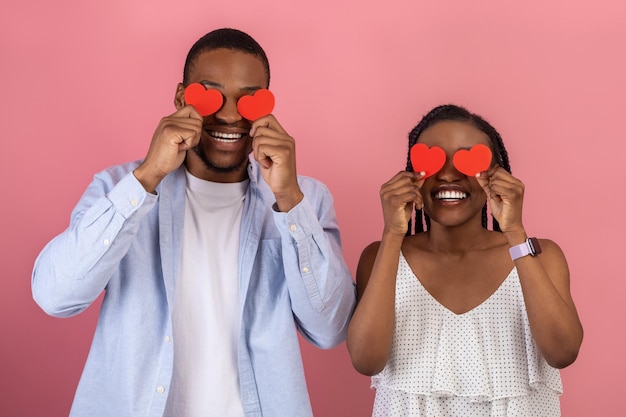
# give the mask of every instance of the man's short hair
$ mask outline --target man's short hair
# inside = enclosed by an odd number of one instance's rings
[[[196,41],[189,51],[185,62],[183,76],[183,84],[187,86],[189,79],[189,75],[197,57],[203,52],[224,48],[242,52],[250,54],[260,59],[265,67],[268,83],[269,86],[270,74],[269,62],[265,53],[259,43],[246,33],[236,29],[228,28],[222,28],[210,32],[205,35]]]

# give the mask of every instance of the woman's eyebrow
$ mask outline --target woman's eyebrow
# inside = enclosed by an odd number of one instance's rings
[[[252,86],[248,87],[245,87],[240,89],[241,91],[254,92],[263,88],[264,87],[258,86]]]
[[[223,88],[225,87],[221,84],[216,82],[206,80],[200,81],[200,84],[204,85],[206,89],[207,88]],[[240,91],[251,92],[255,92],[258,90],[262,89],[264,87],[258,86],[248,86],[250,87],[246,87],[240,88]]]

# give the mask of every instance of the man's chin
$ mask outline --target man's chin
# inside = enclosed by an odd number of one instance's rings
[[[198,148],[194,148],[194,152],[203,163],[208,170],[218,173],[223,173],[223,174],[235,172],[241,170],[247,164],[248,160],[248,155],[243,155],[241,159],[232,163],[219,163],[210,159],[207,155]]]

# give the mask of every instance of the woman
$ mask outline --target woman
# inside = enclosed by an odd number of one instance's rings
[[[382,239],[369,245],[362,253],[357,270],[358,304],[349,328],[347,344],[355,370],[372,377],[372,387],[377,389],[373,416],[560,416],[559,396],[563,389],[558,369],[569,365],[576,359],[584,334],[569,289],[569,274],[566,260],[558,244],[546,239],[530,239],[522,223],[524,184],[510,174],[507,154],[499,134],[483,119],[458,106],[444,105],[431,110],[409,134],[409,151],[418,142],[430,149],[442,148],[445,154],[443,165],[436,173],[413,172],[414,159],[408,158],[407,168],[383,185],[380,192],[384,219]],[[481,144],[488,146],[493,158],[485,171],[470,175],[462,174],[453,162],[456,154]],[[487,229],[487,200],[493,217],[492,230]]]

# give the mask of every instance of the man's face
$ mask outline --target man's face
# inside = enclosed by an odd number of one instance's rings
[[[201,83],[207,88],[214,88],[220,91],[224,98],[222,107],[214,114],[204,117],[201,140],[196,148],[187,154],[186,164],[189,171],[197,177],[218,182],[231,182],[243,180],[246,176],[247,159],[252,147],[252,140],[248,134],[251,124],[238,113],[237,102],[243,95],[252,95],[256,90],[268,87],[268,77],[262,61],[255,56],[244,52],[227,49],[218,49],[200,53],[194,61],[189,74],[189,83]],[[179,84],[175,102],[179,109],[183,104],[184,86]]]

